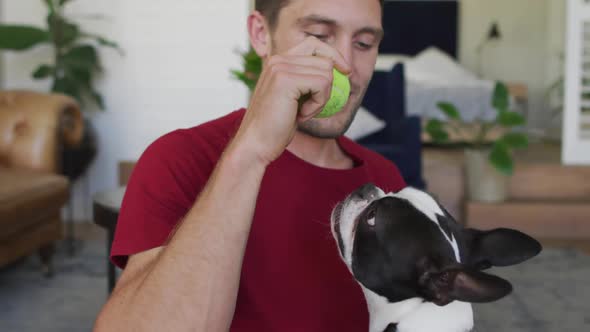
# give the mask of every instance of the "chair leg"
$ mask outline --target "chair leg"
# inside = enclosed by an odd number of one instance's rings
[[[55,252],[55,247],[53,243],[47,245],[40,248],[38,252],[41,260],[42,266],[42,272],[45,277],[49,278],[53,276],[54,272],[53,262],[52,257]]]

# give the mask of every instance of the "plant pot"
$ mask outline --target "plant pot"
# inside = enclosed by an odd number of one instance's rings
[[[501,173],[494,168],[489,161],[490,149],[465,149],[466,183],[468,197],[472,201],[488,203],[496,203],[505,201],[507,197],[509,177]]]

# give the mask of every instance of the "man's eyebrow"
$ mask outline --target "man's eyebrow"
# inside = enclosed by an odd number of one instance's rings
[[[372,27],[365,27],[360,29],[354,34],[357,35],[368,33],[374,35],[375,38],[379,40],[383,38],[384,34],[384,30],[382,28]]]
[[[337,21],[328,17],[323,16],[315,14],[310,14],[312,15],[305,16],[297,20],[297,25],[302,26],[313,24],[323,24],[333,26],[337,26],[339,25]],[[355,35],[366,33],[373,34],[377,39],[381,39],[383,37],[384,33],[383,29],[379,27],[372,27],[368,26],[360,29],[355,32]]]
[[[305,16],[297,20],[297,25],[304,26],[302,25],[315,24],[323,24],[335,26],[337,23],[335,20],[327,17],[315,14],[310,14],[312,15]]]

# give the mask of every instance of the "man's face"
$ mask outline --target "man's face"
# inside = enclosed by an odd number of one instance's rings
[[[352,71],[349,77],[351,84],[351,92],[348,102],[342,111],[331,117],[323,119],[311,119],[300,125],[299,130],[311,136],[322,138],[334,138],[343,134],[349,127],[362,101],[373,72],[378,52],[378,47],[382,37],[381,8],[379,0],[291,0],[289,4],[281,10],[277,24],[272,34],[271,54],[280,54],[299,44],[307,37],[312,35],[335,48],[351,66]]]

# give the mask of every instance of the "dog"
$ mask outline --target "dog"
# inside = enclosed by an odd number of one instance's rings
[[[511,284],[502,278],[481,271],[494,266],[507,266],[517,264],[536,256],[542,249],[540,243],[531,237],[518,231],[504,228],[487,231],[464,228],[429,194],[420,190],[408,187],[396,193],[385,193],[373,184],[367,184],[356,190],[334,208],[331,217],[331,229],[342,259],[364,292],[370,316],[369,332],[465,332],[473,330],[473,313],[471,304],[495,301],[509,294],[512,290]]]

